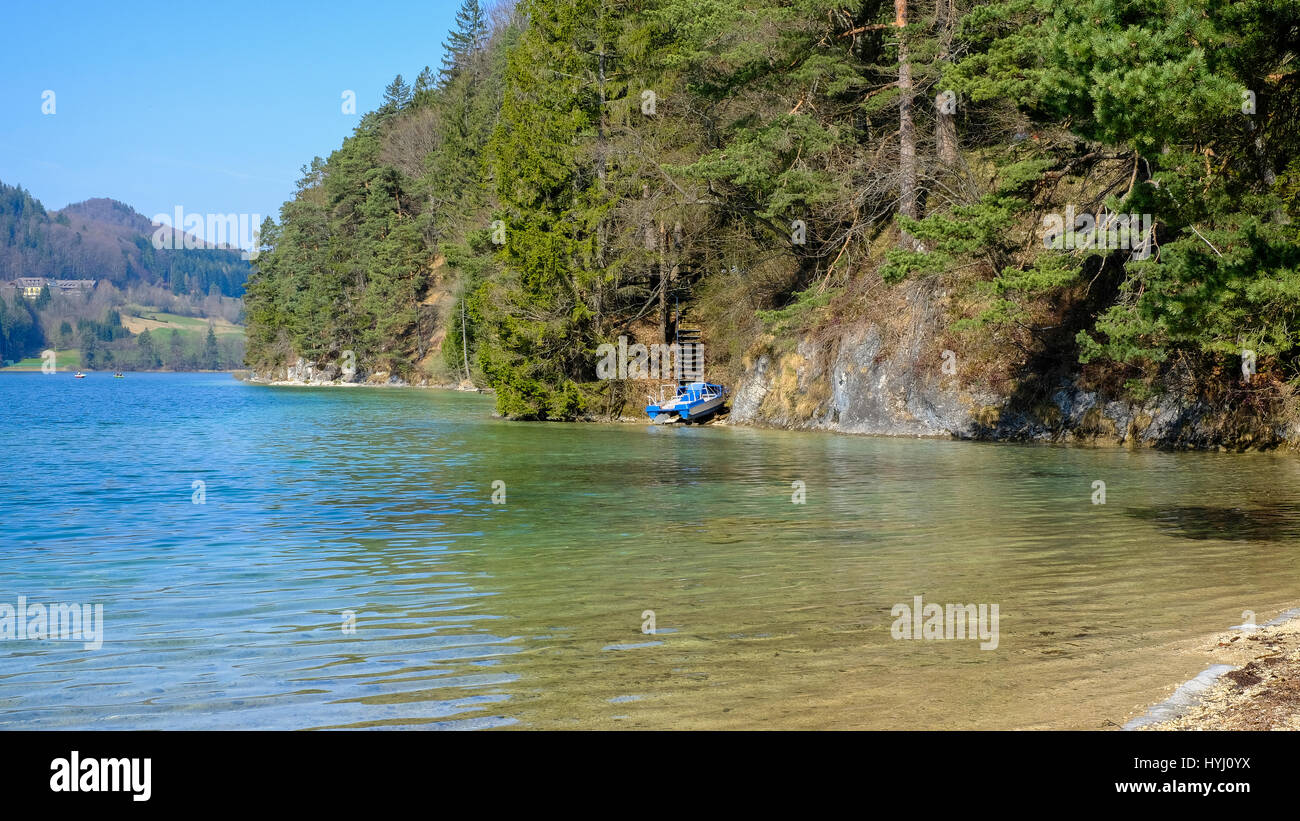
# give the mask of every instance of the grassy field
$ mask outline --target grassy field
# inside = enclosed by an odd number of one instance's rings
[[[137,311],[133,315],[129,315],[124,311],[121,316],[123,326],[134,334],[138,334],[144,330],[149,330],[156,338],[160,330],[178,330],[206,334],[209,319],[194,317],[186,317],[164,312],[154,311],[145,308]],[[218,336],[227,335],[241,335],[245,332],[243,326],[235,325],[223,319],[213,319],[214,331]]]
[[[188,352],[188,358],[193,358],[193,352],[202,350],[205,343],[209,322],[208,318],[188,317],[155,310],[146,306],[130,305],[120,309],[122,325],[134,335],[138,336],[142,331],[149,330],[155,351],[167,362],[173,361],[170,354],[173,335],[180,335],[183,350]],[[81,355],[79,349],[64,349],[56,351],[56,367],[58,371],[71,371],[82,367]],[[213,319],[214,333],[219,337],[244,336],[245,329],[224,319]],[[42,360],[39,356],[26,358],[0,370],[15,371],[41,371]]]
[[[80,367],[80,351],[75,349],[56,350],[56,367],[58,371],[72,370]],[[37,371],[41,370],[42,361],[41,357],[29,357],[0,370],[17,371]]]
[[[206,327],[199,329],[184,329],[163,326],[150,329],[155,349],[165,356],[170,346],[172,334],[180,334],[186,346],[193,346],[196,341],[201,344],[206,338]],[[215,331],[219,336],[223,334],[219,328]]]

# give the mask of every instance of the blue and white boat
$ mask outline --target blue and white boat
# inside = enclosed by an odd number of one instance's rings
[[[657,424],[681,421],[695,421],[708,417],[722,408],[729,391],[722,385],[698,381],[663,387],[657,400],[653,395],[645,409],[652,421]],[[665,395],[669,388],[674,389],[671,397]]]

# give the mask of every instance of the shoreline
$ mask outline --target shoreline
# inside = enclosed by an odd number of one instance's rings
[[[333,379],[328,380],[294,379],[270,379],[262,377],[247,369],[235,369],[229,372],[234,379],[247,384],[271,387],[323,387],[346,388],[403,388],[425,390],[445,390],[466,393],[492,394],[492,390],[462,383],[437,383],[433,382],[413,383],[396,378],[378,381],[363,380],[352,382]]]
[[[48,375],[73,374],[79,371],[89,374],[96,373],[112,373],[119,372],[127,374],[234,374],[236,369],[202,370],[177,370],[163,369],[141,370],[123,370],[87,368],[61,368]],[[43,373],[42,368],[38,365],[25,367],[13,366],[0,367],[0,374],[9,373]]]
[[[1171,696],[1125,724],[1123,730],[1152,731],[1202,730],[1300,730],[1300,607],[1292,607],[1263,625],[1238,625],[1212,636],[1203,647],[1212,663],[1197,676],[1179,685]]]
[[[952,431],[928,433],[896,433],[862,432],[825,427],[806,427],[732,421],[729,407],[727,412],[707,421],[690,423],[692,427],[732,427],[740,429],[782,431],[796,433],[817,433],[857,437],[1052,446],[1057,447],[1108,450],[1113,449],[1154,451],[1168,453],[1277,454],[1300,455],[1300,446],[1281,444],[1265,447],[1235,448],[1219,443],[1196,446],[1148,442],[1137,443],[1115,437],[1100,436],[1090,439],[1063,441],[1045,441],[1031,438],[963,435]],[[443,390],[492,396],[496,392],[486,387],[468,386],[464,383],[413,383],[401,380],[347,382],[335,380],[269,379],[255,375],[246,368],[229,371],[235,379],[244,383],[270,387],[371,388],[402,388],[422,390]],[[494,412],[492,416],[524,424],[543,421],[606,425],[649,424],[644,418],[624,416],[613,418],[583,417],[565,420],[536,420],[501,417]]]

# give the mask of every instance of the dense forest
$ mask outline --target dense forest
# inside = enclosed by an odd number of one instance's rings
[[[44,347],[45,337],[39,319],[38,313],[27,299],[6,293],[0,288],[0,366],[38,352]]]
[[[1024,393],[1060,373],[1135,398],[1175,389],[1270,413],[1291,401],[1300,379],[1300,137],[1294,102],[1299,88],[1300,6],[1291,0],[933,0],[627,0],[529,0],[488,10],[464,0],[438,69],[425,68],[410,85],[399,75],[339,149],[306,167],[295,197],[262,227],[263,251],[247,290],[250,365],[265,368],[299,357],[326,367],[351,350],[364,370],[471,380],[494,388],[500,412],[518,418],[574,418],[617,413],[633,395],[626,382],[596,379],[597,347],[624,334],[644,342],[670,341],[681,324],[703,328],[712,376],[735,380],[759,340],[804,338],[907,306],[901,295],[920,289],[951,297],[935,331],[962,353],[966,380]]]

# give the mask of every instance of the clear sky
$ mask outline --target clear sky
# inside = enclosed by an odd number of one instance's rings
[[[242,213],[274,217],[312,156],[327,156],[356,125],[361,114],[378,107],[385,86],[400,72],[409,84],[426,64],[436,69],[460,0],[388,0],[291,2],[287,0],[157,3],[38,0],[4,3],[4,43],[0,50],[0,182],[22,185],[51,210],[96,196],[121,200],[148,217],[181,208],[187,213]],[[356,93],[356,114],[341,113],[346,89]],[[42,113],[46,90],[54,92],[54,114]]]

